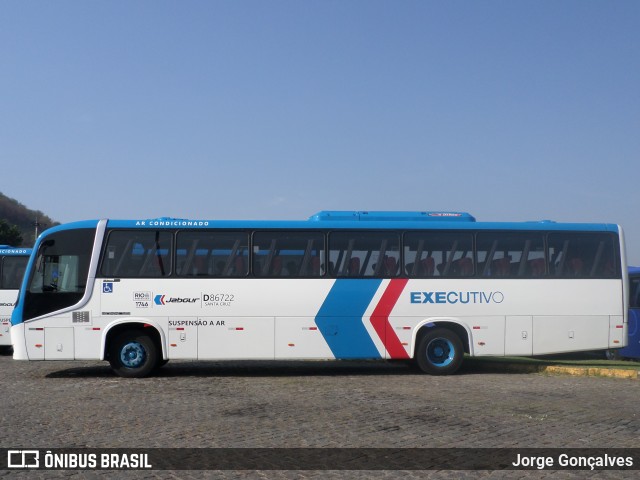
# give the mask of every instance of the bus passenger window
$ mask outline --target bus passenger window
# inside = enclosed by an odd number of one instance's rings
[[[188,231],[188,230],[178,232],[176,239],[176,249],[177,253],[176,270],[177,275],[183,277],[242,277],[248,275],[247,263],[249,238],[247,232],[240,232],[200,230]]]
[[[0,281],[0,287],[4,289],[19,289],[21,285],[22,280],[29,258],[28,256],[18,256],[12,257],[6,256],[2,262],[2,273]]]
[[[167,231],[113,230],[109,234],[100,270],[103,276],[129,278],[148,278],[169,276],[171,272],[172,235]]]
[[[257,277],[279,278],[296,277],[319,277],[324,273],[321,267],[325,253],[324,249],[325,241],[323,232],[279,231],[258,231],[253,234],[252,268],[253,275]]]
[[[388,278],[398,276],[398,262],[400,258],[399,236],[394,232],[383,232],[351,231],[349,232],[334,232],[329,235],[329,255],[330,261],[333,266],[331,270],[332,275],[339,277],[365,277]]]
[[[470,276],[474,275],[473,246],[472,234],[466,232],[417,231],[404,233],[404,270],[409,278],[447,277]]]
[[[634,277],[630,277],[630,284],[629,288],[630,292],[629,307],[632,308],[640,308],[640,276],[636,276]]]
[[[549,233],[548,238],[548,253],[553,276],[564,278],[619,278],[620,272],[612,265],[616,265],[613,235],[605,233],[575,232],[564,232],[560,233]]]

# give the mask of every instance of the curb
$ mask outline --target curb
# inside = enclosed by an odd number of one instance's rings
[[[640,371],[631,369],[618,369],[591,367],[581,367],[550,365],[535,365],[486,363],[479,366],[481,370],[508,373],[536,373],[565,375],[602,377],[617,378],[635,380],[640,380]]]
[[[637,370],[615,369],[588,367],[576,367],[554,366],[540,366],[540,373],[561,374],[565,374],[575,376],[592,376],[618,378],[623,378],[637,380],[640,378],[640,374]]]

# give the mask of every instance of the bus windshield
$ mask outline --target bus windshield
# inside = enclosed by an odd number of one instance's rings
[[[22,278],[26,269],[29,257],[25,255],[26,256],[9,256],[2,258],[0,285],[0,289],[7,290],[18,290],[22,281]]]
[[[95,231],[91,229],[83,229],[75,232],[64,231],[53,233],[43,240],[37,254],[35,266],[29,279],[24,312],[24,319],[30,319],[74,305],[83,297],[86,288],[89,266]]]

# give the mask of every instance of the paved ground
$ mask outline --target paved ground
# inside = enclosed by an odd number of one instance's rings
[[[526,448],[634,448],[640,446],[639,381],[626,379],[534,374],[494,373],[466,369],[456,376],[438,377],[424,375],[404,364],[353,362],[305,362],[287,363],[233,362],[170,362],[155,377],[144,379],[122,379],[113,375],[105,362],[18,362],[0,355],[1,428],[2,448],[77,448],[226,447],[255,448],[292,447],[409,448],[413,447]],[[127,478],[353,478],[396,478],[399,472],[246,471],[234,472],[149,471],[125,473]],[[591,472],[580,471],[401,472],[405,478],[583,478]],[[86,478],[87,472],[57,472],[24,473],[24,478]],[[612,471],[590,474],[595,478],[629,478],[632,472]],[[15,477],[15,472],[0,471],[0,475]],[[102,476],[105,472],[89,472],[89,476]]]

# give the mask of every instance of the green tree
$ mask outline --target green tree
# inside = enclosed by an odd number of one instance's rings
[[[0,244],[4,245],[17,246],[21,246],[23,239],[20,231],[18,227],[14,225],[10,225],[4,220],[0,219]]]

